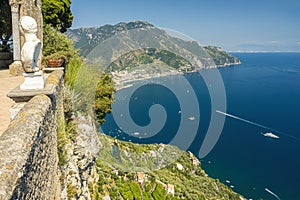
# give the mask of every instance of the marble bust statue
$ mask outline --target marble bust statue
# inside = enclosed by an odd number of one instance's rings
[[[22,34],[23,34],[25,38],[25,42],[22,48],[21,53],[21,59],[23,66],[25,72],[36,72],[40,70],[38,66],[37,65],[39,55],[41,47],[41,42],[37,37],[37,31],[38,31],[37,27],[37,23],[35,19],[29,16],[24,16],[20,18],[20,30]]]

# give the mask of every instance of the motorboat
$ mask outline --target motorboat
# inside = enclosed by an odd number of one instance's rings
[[[272,138],[276,139],[280,139],[278,138],[280,137],[270,132],[266,132],[268,133],[262,133],[263,136]]]

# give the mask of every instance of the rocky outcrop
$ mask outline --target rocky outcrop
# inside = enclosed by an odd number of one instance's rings
[[[63,173],[62,177],[66,177],[65,178],[62,184],[62,192],[61,199],[83,199],[87,200],[91,199],[91,195],[90,191],[98,181],[98,175],[96,171],[95,164],[96,159],[102,146],[94,123],[90,116],[84,116],[78,113],[78,116],[73,119],[76,123],[76,130],[75,139],[70,145],[68,156],[69,160],[66,166],[67,167],[63,167]]]
[[[239,59],[223,50],[219,47],[213,46],[207,46],[203,47],[206,51],[210,57],[213,61],[213,65],[209,67],[223,67],[232,65],[236,65],[241,64],[241,61]]]

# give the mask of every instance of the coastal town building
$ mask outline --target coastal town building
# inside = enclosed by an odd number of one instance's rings
[[[147,175],[145,173],[141,172],[137,172],[137,181],[140,185],[144,185],[142,184],[146,181]]]
[[[172,184],[167,184],[167,194],[172,194],[174,197],[175,192],[174,185]]]

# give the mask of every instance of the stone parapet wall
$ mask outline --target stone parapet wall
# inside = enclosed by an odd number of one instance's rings
[[[60,171],[58,166],[57,143],[57,108],[62,106],[63,96],[63,71],[55,71],[47,78],[46,83],[55,85],[55,90],[53,94],[48,96],[44,95],[38,95],[34,97],[25,105],[11,122],[8,128],[0,137],[0,200],[13,199],[60,199]]]

